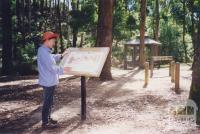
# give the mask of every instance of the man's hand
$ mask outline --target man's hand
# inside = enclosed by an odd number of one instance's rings
[[[71,67],[64,67],[64,73],[68,73],[67,72],[71,71]]]
[[[66,49],[61,55],[61,57],[63,57],[70,52],[70,49]]]

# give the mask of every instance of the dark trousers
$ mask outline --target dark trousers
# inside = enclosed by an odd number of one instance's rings
[[[46,87],[43,86],[43,100],[42,115],[42,123],[44,124],[48,123],[49,117],[50,119],[51,109],[53,104],[53,100],[54,92],[56,86]]]

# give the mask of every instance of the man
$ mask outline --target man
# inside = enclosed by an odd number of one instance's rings
[[[57,126],[57,121],[52,119],[50,115],[51,113],[51,108],[53,103],[53,99],[54,91],[59,82],[59,75],[61,75],[69,71],[71,69],[69,68],[63,68],[55,64],[66,54],[67,54],[67,51],[66,51],[62,54],[52,54],[51,51],[51,47],[52,49],[55,45],[56,40],[59,36],[58,34],[51,32],[45,32],[42,38],[43,44],[39,47],[37,55],[37,60],[39,75],[39,86],[40,84],[43,88],[43,98],[42,117],[42,128],[46,128],[55,127]]]

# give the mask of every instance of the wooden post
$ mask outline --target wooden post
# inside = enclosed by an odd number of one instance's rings
[[[82,32],[81,34],[80,48],[81,47],[83,46],[83,42],[84,38],[83,40],[84,36]]]
[[[124,45],[124,69],[127,69],[127,45]]]
[[[169,64],[169,76],[171,76],[171,61]]]
[[[134,46],[134,68],[136,65],[137,60],[136,62],[137,53],[137,46]]]
[[[151,72],[150,76],[152,79],[153,75],[153,71],[154,65],[153,56],[151,59],[151,68],[150,66]]]
[[[85,120],[86,118],[86,80],[85,76],[81,76],[81,120]]]
[[[134,57],[135,59],[134,54],[134,47],[133,45],[132,56],[132,66],[134,69]]]
[[[148,85],[149,77],[149,62],[145,62],[145,85]]]
[[[177,93],[180,87],[179,85],[180,83],[180,63],[177,62],[175,65],[175,90]]]
[[[86,118],[86,77],[85,76],[81,76],[81,120],[85,120]],[[83,43],[83,33],[81,36],[81,42],[80,47],[82,47]]]
[[[175,75],[175,62],[173,60],[171,63],[171,82],[174,82],[175,77],[174,79]]]

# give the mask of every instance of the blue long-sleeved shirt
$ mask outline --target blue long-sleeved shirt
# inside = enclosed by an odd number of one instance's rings
[[[46,45],[41,45],[39,49],[38,50],[37,56],[37,60],[39,75],[39,85],[47,87],[53,86],[58,84],[59,82],[59,75],[64,74],[64,69],[55,63],[61,59],[61,54],[53,54],[51,53],[51,49],[45,46]]]

